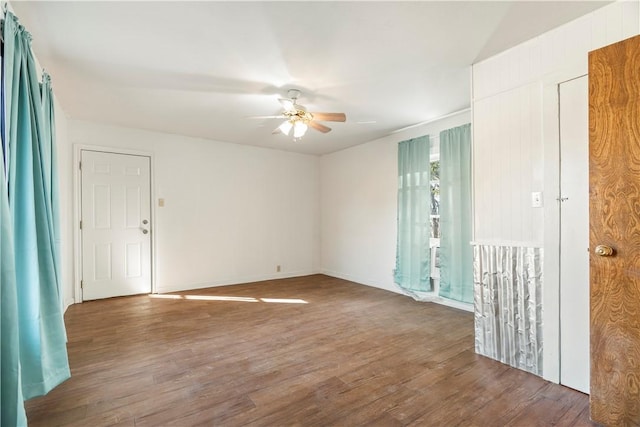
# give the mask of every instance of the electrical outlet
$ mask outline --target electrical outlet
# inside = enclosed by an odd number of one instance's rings
[[[281,272],[281,267],[282,266],[278,265],[276,267],[276,272]]]

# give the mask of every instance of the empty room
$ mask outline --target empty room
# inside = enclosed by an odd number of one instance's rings
[[[0,256],[0,426],[632,426],[640,423],[640,162],[640,1],[51,1],[2,1]]]

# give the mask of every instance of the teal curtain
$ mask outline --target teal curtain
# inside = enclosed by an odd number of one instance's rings
[[[50,85],[47,75],[41,89],[38,79],[35,61],[31,51],[31,38],[12,13],[7,12],[3,23],[4,51],[3,73],[5,81],[5,116],[8,186],[8,202],[11,221],[9,225],[13,235],[17,304],[13,320],[18,326],[18,345],[14,349],[19,358],[18,371],[21,375],[21,384],[24,400],[45,394],[70,376],[66,347],[66,340],[60,294],[59,242],[56,170],[52,136],[53,126],[48,122],[54,116],[43,103],[50,95]],[[4,413],[5,397],[3,393],[2,404]]]
[[[4,159],[0,159],[0,426],[21,426],[27,424],[23,401],[20,371],[18,328],[18,315],[17,290],[12,223],[9,210],[8,193],[5,170]]]
[[[440,225],[441,229],[440,252],[440,285],[439,296],[467,303],[473,303],[473,251],[470,244],[472,237],[471,175],[471,124],[461,126],[440,132]]]
[[[64,311],[64,298],[61,280],[61,273],[60,260],[61,246],[59,198],[59,192],[55,137],[56,133],[55,126],[55,114],[53,93],[49,74],[43,73],[41,88],[41,92],[43,117],[43,130],[42,157],[47,160],[43,162],[43,176],[45,183],[46,193],[51,209],[52,219],[53,257],[53,263],[56,274],[60,308]],[[66,330],[65,333],[65,342],[66,340]]]
[[[430,140],[429,135],[401,142],[398,146],[398,200],[396,266],[394,273],[394,282],[406,291],[431,291],[430,274],[430,216],[431,206],[430,183]]]

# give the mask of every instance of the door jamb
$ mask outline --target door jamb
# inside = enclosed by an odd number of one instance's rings
[[[156,225],[155,182],[155,169],[153,152],[103,146],[84,144],[74,144],[73,159],[73,217],[74,221],[73,230],[73,278],[74,302],[79,303],[83,302],[81,285],[82,275],[82,238],[79,225],[81,216],[81,179],[80,168],[81,152],[84,150],[126,155],[131,155],[144,156],[150,158],[150,192],[151,238],[150,256],[151,266],[151,293],[156,293],[156,243],[155,234],[158,229]]]

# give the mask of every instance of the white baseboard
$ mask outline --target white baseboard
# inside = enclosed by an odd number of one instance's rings
[[[185,284],[172,286],[159,286],[156,293],[161,293],[185,291],[192,290],[233,285],[272,280],[306,276],[321,273],[317,270],[304,270],[302,271],[284,272],[267,275],[245,276],[234,278],[227,278],[209,282]]]
[[[178,285],[170,287],[160,287],[156,293],[163,293],[184,291],[241,284],[271,280],[299,277],[317,274],[321,274],[346,280],[356,283],[360,285],[369,286],[403,295],[405,294],[395,284],[393,287],[371,280],[329,270],[323,269],[319,270],[315,270],[277,273],[272,275],[261,275],[219,280],[210,282],[191,284]],[[419,296],[422,301],[435,303],[470,312],[474,311],[473,304],[469,304],[451,300],[440,297],[434,294],[424,293]],[[64,312],[71,305],[76,302],[72,299],[66,299],[64,306]]]
[[[377,288],[389,291],[400,294],[403,293],[394,285],[390,286],[390,285],[383,284],[371,279],[367,279],[342,273],[324,269],[321,269],[320,274],[325,274],[325,275],[350,281],[358,284]]]
[[[354,282],[358,284],[377,288],[393,292],[398,294],[405,295],[399,287],[394,284],[393,287],[381,284],[374,281],[350,275],[329,270],[323,269],[320,273],[330,276]],[[474,306],[471,304],[460,302],[443,298],[433,293],[421,293],[418,295],[420,301],[427,302],[431,302],[462,310],[470,312],[474,312]]]
[[[432,302],[469,312],[474,312],[474,305],[472,304],[451,300],[437,296],[435,296]]]

